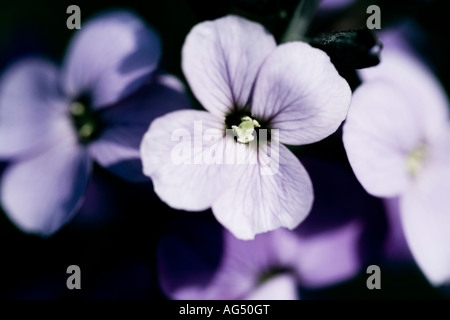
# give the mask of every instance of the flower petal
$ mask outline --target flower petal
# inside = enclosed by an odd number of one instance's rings
[[[184,110],[170,113],[154,120],[144,137],[141,146],[141,151],[144,173],[152,179],[156,193],[161,199],[173,208],[194,211],[204,210],[210,207],[212,203],[223,189],[229,176],[224,162],[208,164],[206,159],[212,154],[224,154],[224,142],[223,123],[217,118],[208,112],[192,110]]]
[[[318,10],[329,12],[328,11],[340,10],[345,8],[351,5],[356,0],[324,0],[320,2],[318,6]]]
[[[305,43],[299,42],[291,42],[279,46],[265,61],[257,78],[252,103],[252,115],[261,119],[270,120],[270,127],[280,129],[280,142],[288,144],[306,144],[316,142],[335,132],[345,118],[350,104],[351,90],[347,83],[338,73],[326,53]]]
[[[446,151],[446,158],[442,158],[437,162],[429,164],[418,177],[416,183],[412,185],[403,196],[400,201],[400,206],[402,222],[406,238],[412,253],[419,266],[429,281],[435,285],[439,285],[445,283],[450,283],[450,251],[449,247],[450,239],[449,227],[450,223],[450,201],[448,195],[448,191],[450,188],[450,138],[443,147]]]
[[[421,122],[427,138],[432,138],[439,134],[447,124],[449,119],[448,108],[448,100],[444,90],[436,78],[424,64],[413,54],[411,49],[409,49],[399,33],[394,31],[382,33],[381,38],[384,45],[381,55],[381,63],[375,67],[369,68],[358,71],[364,81],[382,81],[387,83],[397,91],[407,101],[411,108],[415,108],[421,112]]]
[[[77,145],[76,136],[65,136],[50,148],[31,158],[19,161],[8,166],[2,176],[0,198],[5,211],[14,224],[24,231],[44,235],[49,235],[55,232],[72,217],[78,206],[86,188],[90,170],[90,162],[86,151]]]
[[[190,103],[185,92],[182,84],[179,80],[172,76],[162,74],[155,77],[152,83],[146,85],[140,89],[134,94],[110,108],[105,109],[102,118],[105,130],[98,139],[92,142],[89,147],[90,152],[93,157],[99,164],[125,179],[133,181],[140,181],[147,180],[142,171],[142,163],[140,157],[140,146],[142,139],[150,124],[154,119],[168,112],[189,107]]]
[[[407,166],[407,155],[420,144],[423,135],[420,118],[421,114],[417,112],[399,92],[386,83],[378,81],[366,83],[357,89],[352,98],[352,103],[343,131],[343,140],[349,161],[357,178],[367,191],[373,195],[383,197],[391,197],[396,196],[403,192],[410,181],[410,176]],[[422,113],[426,112],[426,108],[422,108]]]
[[[231,184],[224,187],[224,191],[213,204],[213,213],[220,222],[238,238],[246,240],[254,238],[255,234],[261,233],[283,227],[290,229],[297,227],[299,223],[305,219],[311,209],[313,200],[313,190],[311,181],[306,171],[298,159],[284,146],[279,143],[278,148],[272,138],[272,144],[260,147],[258,153],[255,149],[249,148],[248,157],[245,164],[235,165]],[[249,146],[235,143],[243,148]],[[239,150],[240,154],[246,151]]]
[[[39,148],[58,135],[61,129],[59,119],[65,116],[64,112],[66,111],[64,102],[58,91],[57,70],[54,64],[43,59],[34,58],[21,61],[13,65],[4,73],[0,82],[0,157],[7,158],[16,156]]]
[[[182,53],[182,66],[184,74],[193,92],[204,108],[216,115],[224,116],[233,107],[244,107],[247,103],[258,71],[265,58],[275,49],[276,45],[274,38],[261,25],[236,16],[227,16],[216,20],[204,22],[195,26],[187,36]]]
[[[301,232],[297,232],[299,236],[297,268],[302,286],[313,287],[320,287],[338,283],[357,275],[361,267],[361,263],[358,254],[358,247],[361,237],[363,229],[363,224],[356,220],[339,227],[314,236],[303,237]]]
[[[315,157],[303,157],[302,162],[307,170],[314,184],[314,204],[310,214],[294,231],[294,242],[290,247],[282,249],[289,258],[289,251],[296,251],[295,255],[291,255],[289,263],[298,275],[302,287],[315,288],[337,284],[357,275],[369,262],[378,257],[385,234],[385,219],[383,215],[383,208],[380,201],[368,195],[352,174],[338,164]],[[282,247],[286,247],[285,240]]]
[[[134,91],[144,83],[149,75],[157,66],[160,55],[160,44],[159,39],[155,32],[147,26],[134,14],[124,11],[114,11],[99,16],[83,24],[82,29],[77,32],[68,49],[63,68],[63,87],[68,95],[73,99],[82,94],[90,94],[93,106],[99,108],[112,104]]]
[[[163,236],[158,249],[158,260],[161,284],[164,292],[174,299],[245,299],[252,298],[254,292],[258,297],[266,291],[263,287],[266,282],[261,283],[262,277],[274,268],[289,268],[279,256],[280,250],[291,258],[295,253],[289,242],[291,234],[287,234],[284,229],[256,236],[255,240],[249,241],[240,240],[224,229],[208,215],[189,215],[173,221],[168,231]],[[278,285],[274,284],[269,286],[275,286],[281,290],[278,295],[292,297],[292,291],[296,284],[295,275],[289,274],[291,285]]]

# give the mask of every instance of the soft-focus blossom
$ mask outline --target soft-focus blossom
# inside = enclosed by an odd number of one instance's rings
[[[318,6],[318,10],[328,11],[345,9],[351,5],[356,1],[354,0],[321,0]]]
[[[131,13],[121,11],[108,13],[86,22],[70,43],[61,69],[51,62],[43,58],[30,58],[16,62],[5,71],[0,81],[0,157],[10,162],[2,176],[0,200],[11,221],[24,231],[48,235],[59,229],[76,211],[82,199],[90,176],[92,159],[125,179],[142,179],[139,148],[141,138],[153,118],[178,107],[186,107],[187,103],[182,92],[182,85],[170,76],[155,72],[160,56],[160,45],[157,34]]]
[[[183,71],[194,94],[207,111],[179,111],[168,114],[155,120],[144,137],[141,149],[145,174],[152,178],[156,192],[162,200],[174,208],[195,211],[211,208],[216,218],[239,239],[252,239],[256,234],[284,227],[294,229],[309,213],[313,200],[313,192],[310,178],[299,160],[281,143],[299,145],[316,142],[335,132],[347,114],[351,94],[348,84],[338,73],[326,54],[301,42],[292,42],[277,46],[273,37],[259,24],[234,16],[228,16],[217,20],[200,23],[191,30],[186,39],[182,53],[182,63]],[[179,137],[173,137],[176,131],[184,132],[183,139],[185,161],[177,162],[173,160],[173,154],[180,145]],[[260,134],[264,130],[269,131],[269,142],[264,144]],[[231,163],[226,160],[231,155],[245,160]],[[269,175],[265,170],[268,163],[275,168]],[[197,161],[211,156],[215,161]]]
[[[389,198],[398,197],[401,221],[409,247],[420,268],[433,284],[439,284],[450,281],[450,234],[447,229],[450,224],[450,204],[448,194],[450,187],[450,125],[448,115],[448,100],[441,86],[431,73],[419,60],[406,50],[405,44],[397,45],[399,38],[386,35],[381,64],[375,68],[364,70],[361,74],[364,81],[354,94],[351,107],[344,129],[344,144],[352,167],[358,179],[368,192],[378,197]]]
[[[160,241],[158,251],[158,266],[160,283],[164,293],[172,299],[301,299],[301,288],[321,288],[339,283],[353,277],[372,260],[382,237],[379,220],[382,210],[381,204],[364,192],[352,175],[333,164],[313,159],[304,163],[314,180],[320,182],[311,215],[295,230],[278,229],[272,232],[257,235],[254,240],[245,241],[237,239],[208,216],[203,215],[183,216],[174,221]]]

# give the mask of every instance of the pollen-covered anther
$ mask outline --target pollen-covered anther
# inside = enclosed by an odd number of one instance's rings
[[[260,127],[260,125],[257,120],[253,119],[248,116],[246,116],[241,118],[242,122],[238,125],[240,126],[233,125],[232,128],[233,132],[237,135],[237,141],[241,143],[248,143],[254,140],[255,136],[254,138],[253,132],[255,131],[255,127]]]

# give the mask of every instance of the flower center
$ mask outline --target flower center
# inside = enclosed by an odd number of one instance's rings
[[[422,168],[423,167],[426,155],[426,151],[425,144],[422,143],[408,154],[406,159],[407,167],[409,174],[413,177],[415,177]]]
[[[253,132],[255,131],[255,127],[259,129],[260,125],[257,120],[253,119],[248,116],[245,116],[241,118],[241,122],[238,126],[234,125],[231,127],[234,133],[236,133],[237,137],[237,141],[241,143],[248,143],[254,140],[255,136],[254,138]]]
[[[70,114],[78,136],[79,141],[84,144],[92,141],[96,139],[101,131],[101,123],[100,119],[96,113],[92,110],[89,97],[87,95],[83,95],[78,98],[74,100],[70,106]]]
[[[91,105],[90,97],[86,95],[82,95],[75,99],[70,106],[70,114],[78,136],[79,141],[84,144],[88,143],[96,139],[99,135],[101,131],[101,123],[100,119],[96,113],[92,110]]]

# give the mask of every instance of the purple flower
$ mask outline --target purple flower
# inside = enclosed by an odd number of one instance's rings
[[[329,11],[334,10],[340,10],[348,7],[353,4],[356,0],[321,0],[319,4],[318,9],[321,10],[325,10]]]
[[[182,52],[182,68],[193,93],[207,111],[177,111],[156,119],[144,137],[141,149],[145,174],[152,178],[155,191],[161,199],[172,207],[192,211],[204,210],[211,207],[216,218],[239,239],[252,239],[256,234],[282,227],[293,229],[308,215],[313,201],[313,191],[309,176],[297,158],[283,145],[278,145],[278,141],[288,144],[299,145],[316,142],[335,132],[345,117],[348,109],[351,93],[348,84],[341,78],[325,53],[302,42],[293,42],[277,46],[273,37],[260,25],[235,16],[228,16],[217,20],[200,23],[191,30],[186,39]],[[269,136],[269,142],[263,143],[263,135]],[[182,154],[176,162],[174,155]]]
[[[157,35],[133,14],[121,11],[104,14],[83,24],[83,28],[76,33],[68,49],[60,71],[52,62],[42,58],[30,58],[17,62],[4,72],[0,82],[0,157],[10,163],[3,174],[1,184],[1,203],[12,222],[24,231],[47,235],[56,231],[73,216],[81,202],[90,176],[92,159],[123,178],[133,180],[142,179],[139,148],[140,141],[149,124],[154,117],[187,105],[180,82],[170,76],[155,72],[160,55],[160,44]]]
[[[158,248],[158,273],[162,290],[170,299],[280,299],[284,300],[301,298],[301,288],[321,288],[339,283],[355,276],[374,257],[366,254],[378,252],[375,244],[366,237],[374,230],[380,235],[377,224],[381,218],[382,207],[375,204],[376,200],[368,196],[349,173],[335,165],[314,159],[304,162],[313,179],[321,182],[316,193],[316,200],[310,216],[295,230],[278,229],[272,232],[257,235],[254,240],[239,240],[208,216],[201,214],[186,216],[182,215],[171,224],[161,239]]]
[[[364,81],[354,94],[350,110],[344,129],[344,143],[350,163],[359,181],[370,194],[384,198],[398,198],[402,226],[410,249],[419,266],[430,281],[435,285],[450,281],[450,234],[447,229],[450,224],[450,206],[448,194],[450,187],[450,126],[448,116],[448,102],[443,90],[433,76],[421,62],[406,50],[405,44],[397,46],[399,38],[394,34],[387,34],[385,38],[381,64],[373,69],[368,69],[361,73]]]

